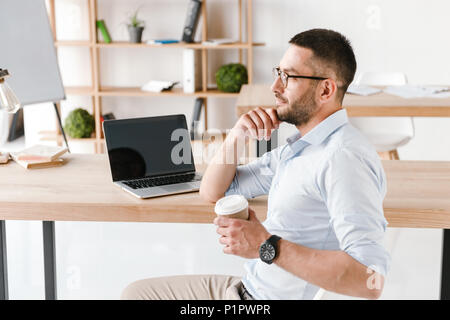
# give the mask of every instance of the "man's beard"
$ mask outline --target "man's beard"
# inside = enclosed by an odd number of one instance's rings
[[[277,107],[277,113],[279,120],[298,126],[308,123],[315,114],[317,110],[317,107],[314,100],[314,90],[308,90],[306,94],[293,102],[287,106],[281,109]]]

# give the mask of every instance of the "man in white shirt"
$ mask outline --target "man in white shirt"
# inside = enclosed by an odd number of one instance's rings
[[[333,292],[372,299],[380,297],[391,259],[382,244],[387,223],[383,214],[382,204],[386,191],[386,182],[383,169],[374,147],[348,121],[346,112],[342,107],[342,100],[356,70],[356,61],[350,44],[344,36],[331,30],[314,29],[294,35],[278,67],[272,69],[275,79],[271,89],[276,97],[277,109],[257,108],[240,117],[204,174],[199,195],[212,203],[225,195],[240,194],[248,199],[268,193],[268,210],[266,219],[262,224],[251,209],[248,221],[221,217],[214,219],[224,252],[249,259],[246,265],[247,274],[243,277],[209,275],[181,276],[142,280],[131,285],[123,293],[123,298],[176,299],[312,299],[320,287]],[[243,150],[240,139],[256,138],[266,140],[282,121],[294,124],[299,132],[287,139],[287,143],[267,153],[247,165],[237,166]]]

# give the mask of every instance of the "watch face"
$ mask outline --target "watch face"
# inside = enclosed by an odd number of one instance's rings
[[[263,261],[270,261],[274,259],[276,254],[275,249],[272,245],[265,243],[261,246],[260,251],[260,256]]]

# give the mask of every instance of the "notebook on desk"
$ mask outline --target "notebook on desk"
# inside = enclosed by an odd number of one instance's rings
[[[179,193],[198,191],[200,186],[201,175],[196,172],[185,115],[171,115],[167,116],[152,117],[118,120],[108,120],[103,122],[103,127],[112,177],[113,183],[139,198],[147,198]]]

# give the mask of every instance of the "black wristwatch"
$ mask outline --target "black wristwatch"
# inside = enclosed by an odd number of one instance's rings
[[[273,235],[268,239],[260,246],[259,251],[260,259],[264,262],[268,264],[272,264],[273,260],[277,257],[278,253],[278,247],[277,242],[282,238],[276,235]]]

